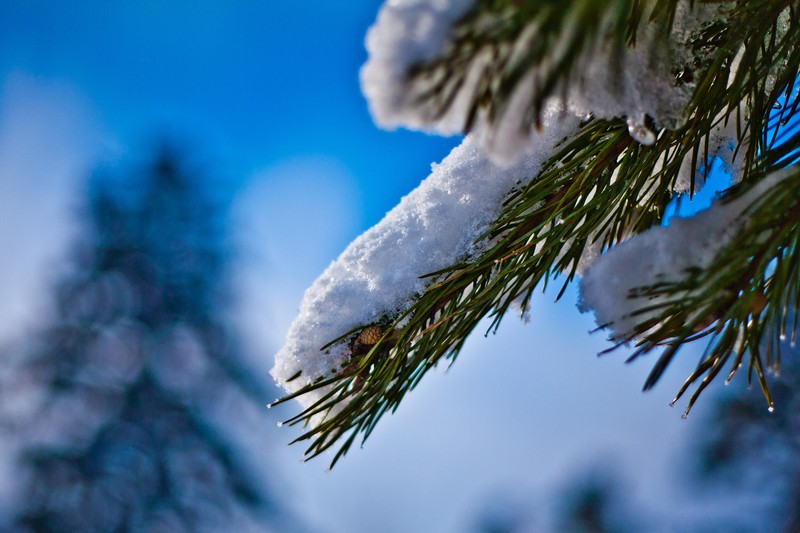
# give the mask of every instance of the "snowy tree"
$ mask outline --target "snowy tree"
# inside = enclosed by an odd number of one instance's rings
[[[305,409],[287,423],[308,425],[298,440],[308,442],[307,456],[313,457],[337,444],[334,464],[357,438],[367,439],[384,413],[394,410],[428,370],[443,360],[453,363],[468,336],[486,316],[493,331],[509,311],[526,314],[533,291],[550,283],[580,280],[582,309],[594,311],[598,325],[608,330],[614,345],[634,344],[632,359],[657,350],[658,356],[644,389],[652,387],[681,347],[701,337],[709,343],[702,362],[677,395],[699,382],[687,405],[687,414],[699,393],[724,369],[731,379],[746,359],[748,379],[756,377],[772,409],[766,371],[779,363],[778,339],[796,334],[799,273],[800,185],[797,79],[800,62],[800,3],[789,0],[717,1],[669,0],[388,0],[367,36],[368,61],[361,70],[362,88],[376,122],[387,129],[401,126],[442,134],[467,134],[462,143],[378,224],[356,239],[307,291],[271,372],[289,394],[277,403],[297,397]],[[665,224],[665,211],[678,199],[693,197],[717,161],[722,162],[733,183],[707,211]]]
[[[16,491],[21,495],[14,522],[20,531],[264,531],[281,523],[287,516],[241,455],[241,442],[225,431],[220,416],[233,410],[240,417],[263,401],[266,391],[246,364],[223,314],[226,250],[221,205],[208,193],[206,179],[186,167],[173,149],[165,148],[149,165],[123,177],[102,173],[92,178],[86,235],[73,250],[71,267],[55,288],[56,315],[49,326],[29,341],[1,391],[5,428],[22,440],[19,462],[21,474]]]

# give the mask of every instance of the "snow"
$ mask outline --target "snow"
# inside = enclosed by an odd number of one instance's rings
[[[381,9],[375,24],[368,32],[365,44],[370,57],[360,73],[362,91],[367,98],[373,117],[378,125],[387,128],[403,126],[448,134],[462,133],[464,109],[457,105],[458,113],[450,113],[440,119],[433,128],[433,117],[427,111],[415,108],[413,95],[406,85],[407,71],[413,66],[435,58],[444,49],[454,23],[464,15],[474,4],[474,0],[388,0]]]
[[[479,252],[481,243],[474,243],[500,212],[502,202],[513,187],[532,178],[559,142],[577,127],[577,119],[564,115],[558,108],[546,111],[543,128],[525,157],[510,167],[497,165],[484,154],[474,138],[469,137],[438,165],[432,165],[432,173],[379,223],[356,239],[325,271],[305,293],[298,316],[289,328],[285,344],[278,353],[272,375],[287,391],[292,392],[322,377],[329,377],[345,365],[349,357],[348,338],[322,352],[320,348],[350,330],[397,315],[406,310],[431,281],[420,279],[423,275],[452,265]],[[325,393],[319,391],[299,397],[304,406],[312,404]],[[288,382],[299,370],[300,377]]]
[[[389,1],[380,11],[377,22],[369,31],[366,42],[369,58],[361,72],[362,88],[376,123],[385,128],[407,127],[447,135],[463,132],[474,101],[486,83],[487,76],[495,77],[500,73],[495,65],[504,61],[510,65],[521,60],[540,33],[533,22],[522,30],[514,43],[500,45],[490,42],[471,53],[464,80],[449,108],[443,112],[437,100],[426,96],[437,77],[451,75],[446,71],[410,78],[409,73],[413,68],[444,54],[452,48],[451,35],[454,25],[474,4],[465,0],[426,1],[421,0]],[[645,119],[649,116],[657,128],[676,127],[684,120],[684,110],[691,96],[692,84],[676,81],[674,72],[693,64],[694,57],[689,45],[692,34],[711,18],[719,16],[720,7],[695,5],[693,10],[685,0],[679,4],[669,42],[663,44],[653,25],[640,27],[636,47],[625,49],[620,59],[606,36],[611,30],[609,21],[604,21],[598,38],[586,46],[576,62],[567,90],[557,89],[561,104],[579,117],[626,118],[632,138],[643,144],[652,144],[658,136]],[[483,149],[498,163],[509,164],[528,153],[534,133],[532,101],[536,96],[536,81],[544,78],[568,48],[565,31],[555,44],[545,65],[529,69],[515,86],[503,107],[492,117],[484,109],[478,112],[473,131]]]
[[[594,311],[596,323],[609,326],[613,338],[621,340],[629,338],[636,325],[658,316],[656,311],[630,316],[634,311],[660,303],[664,297],[631,297],[632,290],[662,282],[678,281],[692,268],[707,268],[721,250],[730,244],[738,231],[747,220],[746,210],[753,201],[786,178],[793,171],[789,169],[770,174],[749,189],[746,193],[731,201],[718,200],[709,208],[690,218],[673,218],[668,226],[653,228],[622,243],[598,258],[585,273],[580,283],[582,309]]]

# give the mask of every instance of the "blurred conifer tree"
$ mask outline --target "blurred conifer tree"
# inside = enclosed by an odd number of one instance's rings
[[[164,147],[150,164],[122,180],[109,174],[98,174],[91,180],[86,239],[74,249],[73,268],[56,286],[56,317],[29,346],[15,375],[26,388],[27,414],[10,425],[25,434],[20,461],[25,477],[20,488],[24,495],[14,523],[22,529],[40,532],[87,532],[270,531],[287,516],[247,466],[233,437],[229,439],[220,419],[233,410],[240,419],[246,408],[265,403],[268,392],[245,364],[224,317],[224,282],[227,255],[222,204],[210,196],[206,181],[186,169],[177,149]]]

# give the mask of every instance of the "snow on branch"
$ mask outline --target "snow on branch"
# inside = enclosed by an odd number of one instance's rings
[[[710,267],[720,252],[731,244],[741,229],[748,221],[747,211],[757,199],[792,173],[785,170],[771,174],[757,183],[744,194],[730,201],[718,200],[709,208],[689,218],[673,218],[668,226],[653,228],[622,243],[598,258],[581,279],[581,308],[594,311],[597,324],[607,325],[615,339],[622,340],[642,336],[647,332],[637,332],[637,326],[658,318],[662,312],[660,304],[675,298],[674,294],[652,294],[641,289],[667,283],[677,283],[693,270],[704,270]]]
[[[715,16],[719,17],[720,6],[678,1],[671,12],[657,13],[655,2],[645,2],[641,13],[632,4],[594,0],[583,0],[562,3],[532,2],[511,8],[500,2],[458,0],[442,1],[398,0],[387,2],[367,38],[369,59],[361,71],[362,88],[377,124],[389,128],[404,126],[448,135],[472,130],[490,157],[506,164],[528,151],[541,110],[553,97],[577,115],[601,118],[627,118],[632,137],[644,144],[653,144],[657,128],[675,128],[682,124],[694,81],[692,70],[703,51],[691,50],[691,38]]]
[[[323,351],[322,347],[354,329],[395,318],[404,312],[432,281],[421,277],[469,258],[481,251],[480,243],[475,243],[500,213],[503,201],[512,188],[531,179],[552,153],[555,145],[575,129],[578,121],[556,109],[549,109],[544,116],[542,131],[536,135],[527,155],[511,167],[499,166],[486,157],[473,138],[469,137],[438,165],[433,164],[431,175],[389,212],[382,221],[355,240],[326,270],[305,293],[298,316],[290,327],[284,347],[278,352],[272,373],[278,383],[292,393],[318,380],[331,377],[342,371],[350,359],[349,339],[342,340]],[[299,399],[307,407],[324,396],[324,389],[302,395]]]

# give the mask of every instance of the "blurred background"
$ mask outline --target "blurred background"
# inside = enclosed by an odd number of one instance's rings
[[[362,41],[382,2],[368,0],[341,9],[331,2],[275,3],[246,0],[102,1],[2,0],[0,8],[0,364],[0,531],[304,531],[323,532],[742,531],[797,531],[800,473],[795,369],[789,363],[776,387],[778,411],[770,416],[758,390],[747,390],[743,376],[727,388],[711,387],[686,421],[667,404],[699,358],[701,346],[685,351],[653,392],[640,393],[652,360],[625,365],[625,349],[598,359],[595,354],[610,347],[589,316],[578,314],[574,288],[557,304],[553,290],[534,300],[530,324],[506,320],[498,334],[486,338],[477,331],[452,369],[433,371],[366,443],[328,473],[326,457],[302,465],[302,448],[285,446],[300,430],[275,426],[296,412],[296,404],[268,410],[264,406],[279,395],[267,373],[306,288],[352,239],[376,222],[460,141],[404,131],[386,132],[374,127],[359,89],[358,70],[366,57]]]

